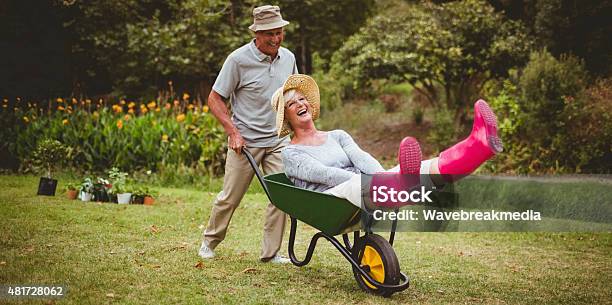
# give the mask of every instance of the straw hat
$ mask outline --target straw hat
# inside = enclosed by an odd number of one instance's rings
[[[284,93],[290,90],[294,89],[303,94],[309,103],[309,111],[311,114],[313,121],[319,117],[320,109],[320,95],[318,86],[313,78],[307,75],[301,74],[293,74],[285,81],[284,85],[273,94],[271,101],[272,108],[277,112],[276,119],[277,132],[279,139],[291,133],[291,128],[286,120],[285,121],[284,112],[285,106]]]
[[[278,6],[264,5],[265,6],[256,7],[253,11],[254,23],[248,28],[255,32],[260,31],[267,30],[284,27],[290,23],[285,20],[283,20]]]

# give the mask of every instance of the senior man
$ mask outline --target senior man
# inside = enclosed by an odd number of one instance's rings
[[[213,115],[219,120],[228,136],[228,151],[226,160],[223,189],[217,196],[214,202],[208,224],[203,234],[203,241],[198,253],[203,259],[215,257],[214,250],[225,237],[232,215],[242,199],[253,177],[254,173],[241,149],[245,145],[266,174],[283,171],[280,150],[289,143],[287,138],[279,139],[276,135],[275,116],[270,104],[271,98],[276,89],[282,86],[289,75],[298,73],[294,54],[286,48],[281,47],[284,37],[283,27],[290,23],[282,19],[279,7],[267,5],[253,9],[254,23],[248,28],[255,33],[255,39],[234,51],[227,57],[208,97],[208,105]],[[265,262],[284,263],[290,262],[287,258],[278,255],[282,240],[287,216],[269,202],[266,210],[262,248],[260,259]],[[229,99],[232,107],[232,118],[223,99]]]

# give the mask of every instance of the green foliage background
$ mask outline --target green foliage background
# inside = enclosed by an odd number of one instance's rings
[[[609,124],[612,56],[609,40],[612,32],[609,16],[612,6],[609,1],[547,0],[522,1],[464,0],[458,1],[341,0],[276,0],[269,3],[281,6],[284,18],[292,22],[286,29],[285,46],[294,52],[301,72],[313,74],[321,87],[323,112],[335,109],[354,109],[352,102],[378,107],[381,101],[401,102],[393,107],[409,113],[420,126],[430,126],[426,138],[437,152],[458,140],[469,130],[471,105],[478,97],[489,100],[498,114],[507,151],[488,167],[490,171],[526,173],[557,172],[612,172],[611,129]],[[125,170],[133,168],[167,168],[166,173],[179,173],[171,169],[178,166],[197,175],[200,171],[219,172],[224,137],[212,118],[188,124],[176,124],[176,113],[137,116],[118,132],[114,113],[101,111],[95,120],[89,112],[67,114],[46,109],[32,114],[25,103],[51,104],[57,96],[111,100],[128,99],[138,102],[171,100],[188,91],[198,106],[202,106],[225,57],[253,37],[247,28],[252,21],[252,8],[263,3],[251,0],[177,0],[41,1],[27,2],[11,0],[0,3],[0,46],[5,51],[1,57],[0,95],[3,99],[1,118],[0,168],[13,167],[21,161],[22,168],[29,168],[28,156],[39,139],[48,136],[79,147],[77,159],[88,170],[102,170],[114,164]],[[386,89],[396,85],[410,88],[406,93],[393,93]],[[173,141],[160,143],[162,134],[167,134]],[[397,95],[391,98],[380,98],[384,94]],[[159,119],[157,128],[148,126]],[[187,114],[186,122],[194,118]]]
[[[72,149],[71,159],[67,163],[78,171],[104,172],[113,166],[125,171],[155,171],[162,170],[171,171],[183,167],[192,168],[196,173],[211,175],[219,174],[222,170],[225,153],[225,136],[217,121],[211,114],[201,111],[189,111],[181,112],[177,107],[133,115],[115,112],[108,108],[101,108],[97,111],[77,110],[70,113],[66,111],[54,111],[47,114],[35,108],[12,108],[0,108],[2,123],[0,131],[0,139],[5,146],[21,163],[22,170],[27,171],[31,169],[31,153],[43,139],[55,139]]]

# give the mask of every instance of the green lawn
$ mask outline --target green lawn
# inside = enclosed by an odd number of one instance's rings
[[[258,262],[265,196],[254,188],[245,198],[234,216],[227,239],[217,249],[217,259],[202,262],[197,255],[202,229],[208,218],[215,190],[160,188],[160,197],[154,206],[87,203],[65,200],[63,194],[55,197],[36,196],[37,176],[0,176],[0,284],[63,284],[69,288],[65,299],[57,300],[57,304],[359,304],[519,303],[528,304],[553,303],[610,303],[612,299],[612,233],[397,233],[395,248],[402,269],[412,280],[410,288],[387,299],[362,293],[353,278],[349,264],[329,243],[320,240],[310,265],[300,268],[290,265],[277,266]],[[315,230],[302,225],[298,230],[298,252],[302,255]],[[48,301],[27,301],[45,305]]]

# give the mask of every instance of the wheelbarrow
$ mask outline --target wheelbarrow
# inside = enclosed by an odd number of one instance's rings
[[[351,265],[354,277],[360,288],[369,293],[386,297],[409,288],[409,278],[401,272],[398,260],[392,246],[395,234],[396,220],[393,224],[388,242],[383,236],[370,232],[360,233],[362,210],[344,199],[327,194],[295,187],[284,173],[271,174],[264,177],[251,154],[247,149],[243,147],[243,152],[247,158],[271,203],[284,212],[289,215],[291,223],[288,245],[288,255],[293,264],[300,267],[307,265],[310,261],[319,238],[325,238],[340,252]],[[304,260],[299,260],[296,256],[294,250],[297,225],[297,219],[320,231],[312,237]],[[343,245],[335,236],[342,235]],[[353,243],[349,238],[349,232],[353,232]]]

